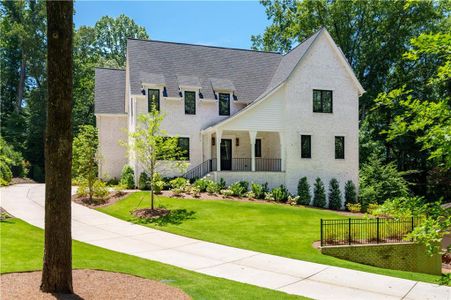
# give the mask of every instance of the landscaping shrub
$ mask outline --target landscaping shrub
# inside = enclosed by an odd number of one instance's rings
[[[262,185],[260,184],[252,183],[251,186],[251,190],[255,196],[256,199],[264,199],[265,197],[265,193],[269,192],[268,191],[268,184],[266,183]]]
[[[244,195],[247,190],[246,190],[241,182],[236,182],[231,185],[230,185],[228,189],[232,191],[232,195],[240,197]]]
[[[4,164],[10,172],[6,171],[4,175],[4,171],[0,169],[0,180],[9,184],[11,179],[8,180],[9,174],[11,173],[11,177],[24,177],[28,175],[29,167],[29,163],[24,161],[21,153],[17,151],[10,145],[0,136],[0,165]],[[5,166],[0,166],[0,168],[5,169]]]
[[[100,180],[96,180],[93,185],[93,197],[96,199],[101,199],[101,200],[105,199],[108,195],[109,194],[108,189],[105,183],[106,182],[104,182]]]
[[[329,186],[329,192],[328,196],[329,204],[329,208],[335,210],[340,210],[342,206],[342,197],[339,185],[339,183],[336,178],[332,178],[330,181]]]
[[[347,205],[346,203],[346,207],[350,212],[354,213],[357,213],[361,211],[361,207],[360,203],[348,203]]]
[[[79,182],[78,187],[76,193],[77,196],[80,197],[86,197],[88,194],[88,186],[86,181],[84,180],[83,180]]]
[[[227,186],[225,181],[221,176],[219,183],[220,190],[221,189],[225,189]]]
[[[376,203],[370,203],[367,208],[366,212],[369,214],[372,214],[379,210],[379,205]]]
[[[153,184],[153,190],[155,194],[160,194],[164,187],[164,183],[161,179],[160,181],[155,181]]]
[[[245,196],[246,197],[252,199],[256,199],[255,193],[251,191],[250,191],[246,193]]]
[[[194,182],[194,186],[197,187],[200,191],[201,192],[206,192],[208,185],[212,181],[204,178],[200,178],[202,179],[199,179]]]
[[[188,183],[188,180],[186,178],[180,177],[178,177],[173,179],[169,182],[172,189],[179,189],[183,190]]]
[[[221,185],[220,184],[213,181],[210,181],[207,187],[207,192],[210,194],[215,194],[220,193],[221,189]]]
[[[352,204],[356,204],[358,201],[356,191],[356,187],[354,183],[350,180],[348,180],[345,185],[345,196],[344,194],[345,202],[345,206],[350,203]]]
[[[288,200],[289,194],[288,190],[287,189],[284,185],[280,185],[279,187],[272,189],[271,194],[272,192],[272,197],[273,197],[275,201],[281,202],[285,202]]]
[[[249,191],[249,183],[246,181],[240,181],[239,183],[243,188],[245,192]]]
[[[150,179],[146,172],[141,172],[140,177],[139,175],[138,188],[141,190],[149,190],[150,188]]]
[[[315,179],[314,189],[313,204],[315,207],[319,207],[323,208],[326,207],[326,198],[324,185],[321,179],[319,177]]]
[[[297,204],[306,205],[310,205],[311,199],[310,187],[308,183],[307,177],[301,177],[303,178],[299,179],[298,186],[298,194],[299,198],[298,199]]]
[[[172,189],[171,190],[171,191],[173,195],[173,196],[177,196],[177,197],[181,195],[183,193],[183,189],[179,188],[174,188]]]
[[[275,200],[273,195],[272,192],[267,192],[265,193],[265,197],[264,199],[268,201],[273,201]]]
[[[10,182],[12,178],[12,173],[9,167],[4,161],[0,161],[0,181],[1,185],[8,185]]]
[[[119,185],[119,180],[116,178],[111,178],[109,179],[108,179],[106,183],[108,187],[109,186],[115,186]]]
[[[191,195],[196,198],[200,197],[201,190],[197,187],[196,186],[192,186],[191,189]]]
[[[219,192],[226,197],[230,197],[235,195],[233,190],[229,189],[224,189]]]
[[[128,189],[132,189],[135,187],[134,176],[134,172],[132,168],[130,166],[126,165],[125,165],[122,170],[121,175],[120,184],[124,186]]]
[[[293,206],[297,204],[299,200],[299,196],[296,196],[294,197],[290,195],[288,198],[287,203],[288,204]]]

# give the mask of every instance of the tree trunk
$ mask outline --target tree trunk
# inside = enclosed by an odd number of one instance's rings
[[[72,142],[71,118],[72,102],[72,37],[73,15],[73,1],[48,1],[47,6],[47,35],[48,45],[47,56],[48,90],[47,119],[45,147],[45,180],[46,184],[45,197],[45,234],[44,257],[41,290],[45,292],[60,293],[73,293],[72,278],[71,203],[71,176]]]
[[[21,109],[22,102],[24,91],[25,82],[26,64],[26,59],[25,55],[22,49],[22,54],[20,70],[20,75],[17,93],[17,100],[16,109],[18,113]]]

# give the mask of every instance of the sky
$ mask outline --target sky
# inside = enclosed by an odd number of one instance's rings
[[[250,35],[261,34],[269,23],[266,16],[264,7],[258,1],[81,1],[75,1],[75,12],[74,21],[77,28],[82,25],[93,26],[99,18],[106,15],[114,17],[124,14],[131,18],[138,24],[145,27],[151,39],[176,42],[249,49],[251,46]]]

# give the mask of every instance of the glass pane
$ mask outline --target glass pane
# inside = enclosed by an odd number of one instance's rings
[[[335,158],[338,159],[344,159],[344,137],[342,136],[336,136],[335,139]]]
[[[260,157],[262,156],[261,151],[261,139],[256,139],[255,148],[255,157]]]
[[[323,106],[323,112],[328,113],[332,113],[332,91],[324,91],[322,92],[323,100],[322,99]]]
[[[311,136],[309,135],[302,135],[301,138],[301,157],[304,158],[311,158]]]
[[[321,97],[321,91],[319,90],[313,90],[313,112],[322,112]]]
[[[181,137],[182,138],[178,138],[178,145],[181,152],[182,152],[180,157],[179,160],[189,160],[190,155],[189,150],[189,138]]]
[[[160,90],[158,89],[149,89],[148,92],[148,111],[149,113],[152,109],[152,107],[155,107],[157,111],[160,111]]]
[[[196,97],[195,92],[189,91],[185,91],[185,114],[196,114]]]
[[[230,115],[230,94],[224,94],[220,93],[219,96],[219,115]]]

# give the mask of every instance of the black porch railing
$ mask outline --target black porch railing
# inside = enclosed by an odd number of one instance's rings
[[[281,170],[281,159],[277,158],[256,158],[255,167],[256,171],[265,171],[280,172]]]
[[[191,169],[181,176],[191,180],[201,178],[208,174],[209,173],[217,170],[216,159],[210,159],[205,161],[199,165]]]
[[[412,217],[413,218],[401,219],[375,218],[363,219],[328,219],[330,220],[321,219],[320,233],[321,237],[321,246],[344,245],[366,244],[397,243],[406,242],[405,238],[408,233],[412,232],[415,227],[419,224],[419,219]]]

